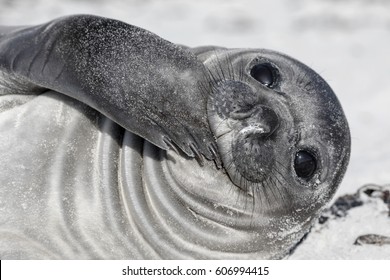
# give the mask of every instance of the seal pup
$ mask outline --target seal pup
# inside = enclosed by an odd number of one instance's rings
[[[0,251],[3,258],[102,258],[225,259],[283,258],[302,239],[326,203],[334,193],[345,171],[349,159],[350,139],[348,126],[340,104],[329,86],[312,70],[288,56],[267,50],[229,49],[210,47],[190,49],[207,71],[206,79],[201,75],[199,96],[205,97],[203,112],[209,124],[210,133],[214,135],[226,174],[212,162],[207,160],[202,167],[185,152],[161,149],[119,126],[105,116],[93,110],[89,104],[70,99],[72,95],[53,89],[31,97],[31,93],[42,92],[41,85],[36,86],[25,77],[39,75],[40,69],[33,68],[24,75],[19,75],[10,67],[3,67],[3,91],[11,95],[3,95],[1,101],[8,102],[0,118],[1,138],[2,170],[0,194],[4,202],[1,208]],[[15,31],[14,35],[6,35],[0,42],[3,65],[13,65],[10,57],[16,57],[10,42],[23,42],[24,34]],[[78,89],[78,85],[64,84],[65,89]],[[47,48],[44,44],[33,48],[41,52]],[[105,108],[105,99],[95,106]],[[16,98],[18,92],[22,97],[11,102],[7,98]],[[25,62],[35,60],[26,53]],[[104,67],[96,67],[93,71],[104,72]],[[21,139],[19,147],[12,139]],[[32,42],[27,31],[27,43]],[[122,74],[120,70],[110,75]]]

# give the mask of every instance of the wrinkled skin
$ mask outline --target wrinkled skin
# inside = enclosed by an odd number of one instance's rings
[[[0,209],[0,253],[2,258],[103,258],[226,259],[283,258],[301,240],[335,192],[348,164],[350,149],[350,137],[348,125],[338,100],[326,82],[312,70],[290,57],[269,50],[229,49],[210,47],[183,49],[139,28],[115,21],[91,16],[77,16],[57,20],[42,26],[23,28],[0,28],[0,103],[1,155],[0,197],[4,203]],[[218,151],[222,161],[223,170],[211,160],[199,165],[202,155],[218,162]],[[177,145],[178,150],[164,150]]]

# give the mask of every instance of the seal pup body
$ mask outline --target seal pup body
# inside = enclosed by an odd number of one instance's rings
[[[324,206],[334,193],[345,171],[348,162],[350,145],[349,129],[340,105],[331,89],[315,72],[293,59],[273,51],[204,47],[190,49],[206,67],[209,79],[200,81],[205,106],[202,112],[209,123],[210,133],[217,138],[217,144],[226,173],[222,172],[209,160],[201,166],[185,152],[160,149],[121,127],[86,104],[71,99],[59,90],[13,100],[4,106],[0,118],[1,138],[2,170],[0,195],[5,204],[1,206],[0,252],[3,258],[106,258],[221,259],[283,258],[302,239]],[[3,67],[5,91],[14,94],[36,89],[25,75],[19,76],[10,68]],[[32,68],[31,75],[40,75],[38,69]],[[6,55],[12,50],[2,47],[1,52]],[[24,139],[17,146],[11,139]],[[23,34],[19,33],[16,39],[23,41]],[[1,104],[5,102],[8,95],[2,95]],[[1,65],[13,65],[7,58],[0,58],[9,62]],[[64,83],[66,89],[72,89],[73,85]],[[10,42],[7,38],[0,46],[5,46]],[[101,72],[105,68],[97,67],[94,71]],[[96,106],[105,107],[104,100]]]

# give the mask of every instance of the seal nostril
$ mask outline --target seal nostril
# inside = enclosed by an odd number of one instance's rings
[[[279,120],[278,116],[275,112],[274,110],[267,106],[258,106],[256,112],[253,117],[253,119],[255,124],[254,126],[258,128],[262,128],[262,131],[258,131],[261,132],[265,136],[269,137],[270,136],[276,131],[279,126]]]
[[[276,131],[279,126],[279,119],[276,113],[272,110],[270,110],[266,116],[266,121],[269,126],[269,136],[273,134]]]

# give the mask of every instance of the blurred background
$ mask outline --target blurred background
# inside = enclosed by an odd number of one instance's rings
[[[353,192],[362,185],[367,183],[390,184],[390,1],[382,0],[277,0],[273,1],[251,0],[198,0],[194,1],[176,0],[76,0],[68,1],[60,0],[0,0],[0,25],[16,25],[39,24],[63,15],[86,13],[118,19],[147,29],[170,41],[190,46],[209,45],[219,45],[229,47],[258,48],[266,48],[283,52],[307,64],[324,77],[335,91],[344,109],[349,122],[352,136],[352,153],[349,168],[337,195]]]

